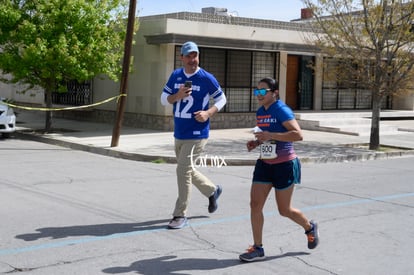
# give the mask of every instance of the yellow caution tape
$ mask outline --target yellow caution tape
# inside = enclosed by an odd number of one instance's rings
[[[115,99],[119,100],[122,96],[128,96],[124,93],[117,96],[112,97],[107,99],[93,104],[78,106],[59,108],[52,108],[34,107],[20,106],[16,105],[3,101],[1,103],[9,106],[15,108],[27,110],[47,111],[60,111],[71,110],[82,109],[86,108],[93,107],[109,102]]]

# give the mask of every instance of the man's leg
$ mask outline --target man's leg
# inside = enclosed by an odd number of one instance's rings
[[[209,197],[213,194],[216,189],[216,185],[209,179],[203,174],[197,170],[197,165],[204,164],[203,160],[197,159],[204,157],[201,155],[204,150],[204,148],[207,143],[207,139],[201,139],[199,140],[195,140],[191,147],[189,157],[190,155],[190,164],[193,164],[191,168],[192,182],[204,196]]]
[[[188,156],[191,150],[192,145],[191,141],[190,143],[186,140],[181,140],[175,139],[175,150],[177,162],[177,166],[176,170],[178,191],[178,196],[173,214],[173,216],[178,217],[185,217],[190,199],[192,179],[191,180],[191,175],[192,171],[189,158]]]

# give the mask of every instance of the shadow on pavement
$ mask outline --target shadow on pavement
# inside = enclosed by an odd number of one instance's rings
[[[14,238],[25,240],[23,241],[33,241],[44,238],[60,239],[63,238],[79,236],[99,236],[99,237],[117,234],[133,232],[157,230],[166,229],[169,219],[164,219],[160,220],[156,220],[137,223],[118,223],[106,224],[84,225],[75,226],[55,227],[49,227],[36,229],[37,233],[31,233],[18,235]],[[199,219],[208,218],[207,216],[192,216],[188,219]]]
[[[121,267],[113,267],[102,270],[104,273],[115,274],[134,272],[149,275],[157,275],[161,274],[168,275],[191,275],[193,270],[207,270],[222,269],[242,264],[248,264],[239,261],[237,258],[223,260],[203,258],[195,258],[177,259],[177,256],[165,256],[133,262],[130,266]],[[306,255],[310,254],[306,252],[289,252],[280,255],[272,256],[266,258],[266,261],[287,257],[294,257]]]

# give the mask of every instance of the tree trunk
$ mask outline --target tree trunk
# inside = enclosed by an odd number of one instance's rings
[[[46,111],[45,124],[45,131],[46,133],[51,131],[52,127],[52,111]],[[47,108],[51,108],[52,106],[52,91],[49,89],[47,89],[46,92],[46,106]]]
[[[378,91],[373,92],[372,114],[371,127],[370,137],[369,148],[371,150],[378,150],[380,146],[380,120],[381,102],[381,98]]]

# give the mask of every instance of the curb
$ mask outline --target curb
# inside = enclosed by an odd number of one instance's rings
[[[148,155],[136,153],[131,153],[119,151],[115,149],[110,149],[97,147],[70,142],[47,137],[38,134],[34,134],[16,131],[14,136],[21,139],[36,141],[81,151],[112,157],[144,162],[176,164],[176,158],[172,157],[155,155]],[[414,155],[414,150],[398,150],[400,151],[384,152],[366,152],[351,154],[344,156],[333,156],[311,157],[299,157],[302,163],[310,164],[315,163],[331,163],[344,162],[359,161],[376,160],[394,158]],[[225,161],[227,166],[254,166],[256,162],[256,159],[238,159],[226,158]]]
[[[16,131],[15,134],[16,137],[21,139],[30,140],[63,147],[75,150],[83,151],[96,154],[112,157],[145,162],[155,162],[176,163],[175,157],[156,156],[133,153],[118,151],[115,149],[111,149],[96,147],[89,145],[85,145],[72,142],[64,141],[35,134],[25,133]]]

